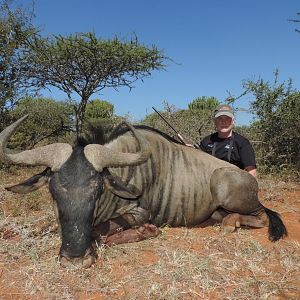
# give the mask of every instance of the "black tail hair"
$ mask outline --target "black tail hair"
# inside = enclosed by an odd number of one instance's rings
[[[275,212],[265,207],[264,208],[266,213],[269,219],[269,229],[268,227],[269,239],[273,242],[274,242],[278,240],[287,236],[288,234],[287,230],[278,213]]]

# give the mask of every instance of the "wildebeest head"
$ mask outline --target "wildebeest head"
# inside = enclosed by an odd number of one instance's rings
[[[138,197],[132,191],[124,186],[110,175],[107,169],[109,167],[122,167],[136,165],[143,163],[148,159],[151,154],[147,142],[144,137],[140,134],[130,125],[126,124],[132,132],[136,139],[139,145],[140,151],[136,153],[130,153],[116,152],[102,145],[96,144],[90,144],[86,146],[77,146],[73,148],[71,145],[64,143],[56,143],[30,150],[23,151],[19,153],[14,153],[6,148],[9,138],[26,117],[25,116],[6,128],[0,135],[0,160],[15,164],[47,166],[47,169],[43,172],[34,176],[20,184],[7,188],[7,190],[18,193],[27,193],[32,191],[49,182],[49,189],[52,195],[58,214],[61,229],[62,243],[59,255],[62,263],[72,262],[74,264],[89,266],[95,261],[96,254],[92,246],[92,227],[94,210],[96,201],[101,195],[105,185],[121,196],[129,198]]]

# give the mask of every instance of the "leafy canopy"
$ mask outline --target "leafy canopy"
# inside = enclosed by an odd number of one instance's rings
[[[87,103],[92,95],[107,87],[116,88],[122,86],[126,86],[131,89],[135,81],[150,76],[153,70],[157,70],[164,69],[164,60],[167,59],[155,46],[149,48],[140,44],[136,38],[132,39],[128,42],[122,41],[116,37],[110,40],[101,39],[97,38],[95,34],[90,32],[73,34],[65,37],[60,35],[47,38],[36,37],[31,40],[30,51],[30,58],[31,72],[30,77],[35,85],[41,87],[53,86],[61,90],[67,94],[69,99],[75,101],[71,98],[74,93],[80,96],[80,103],[75,104],[75,110],[77,122],[77,129],[80,130],[81,124],[84,118],[85,110]]]

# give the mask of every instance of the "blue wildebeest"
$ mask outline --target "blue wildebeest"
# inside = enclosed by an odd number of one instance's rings
[[[287,231],[278,214],[263,206],[258,199],[258,185],[256,179],[245,171],[196,149],[184,146],[165,134],[148,127],[139,126],[133,127],[127,124],[127,128],[118,127],[104,144],[94,142],[82,141],[75,147],[65,143],[57,143],[14,154],[6,147],[10,137],[24,119],[23,117],[5,129],[0,135],[0,158],[13,164],[36,165],[47,166],[46,170],[17,185],[6,188],[15,193],[26,193],[34,190],[47,183],[52,196],[62,241],[59,255],[62,265],[71,264],[89,266],[96,260],[94,241],[97,240],[109,245],[142,240],[159,234],[158,227],[166,225],[175,226],[191,226],[199,224],[210,217],[221,221],[224,229],[231,232],[237,227],[244,225],[255,227],[269,226],[269,239],[275,241],[285,236]]]

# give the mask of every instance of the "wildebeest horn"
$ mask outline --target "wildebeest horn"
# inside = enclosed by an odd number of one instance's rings
[[[104,167],[120,167],[137,165],[142,163],[146,161],[150,156],[151,152],[148,141],[144,138],[142,134],[135,130],[133,126],[125,122],[124,122],[129,128],[138,142],[139,147],[140,151],[136,153],[126,153],[114,151],[111,149],[102,145],[94,144],[90,144],[85,147],[84,150],[85,155],[88,160],[94,167],[98,172],[102,171]]]
[[[34,149],[30,150],[26,150],[18,153],[12,153],[12,151],[6,148],[9,139],[19,126],[29,115],[24,116],[3,130],[0,134],[0,161],[8,162],[16,164],[43,166],[48,166],[54,171],[58,170],[64,162],[68,159],[72,152],[72,148],[71,145],[64,143],[56,143]]]

